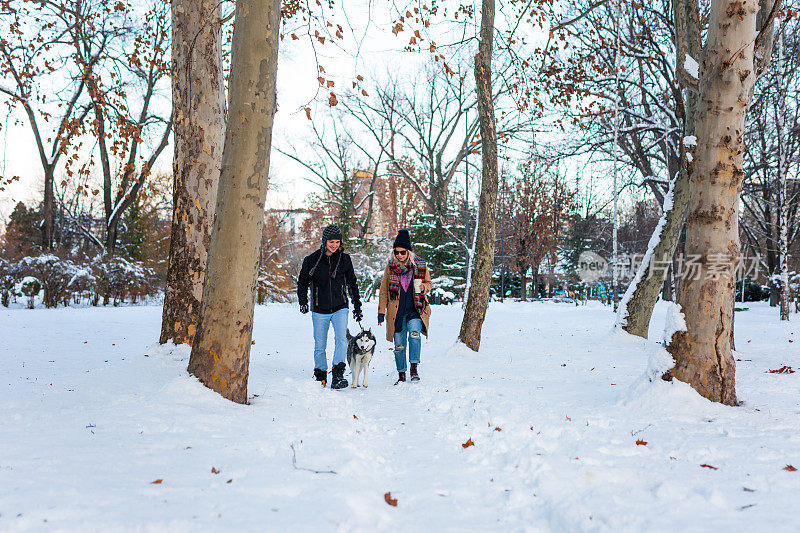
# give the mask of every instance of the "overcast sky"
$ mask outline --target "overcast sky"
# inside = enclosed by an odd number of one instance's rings
[[[318,81],[318,63],[324,66],[326,78],[334,80],[336,90],[343,90],[359,74],[365,76],[368,84],[391,70],[394,74],[413,73],[425,62],[430,60],[429,52],[417,53],[399,52],[409,39],[409,33],[392,34],[391,29],[392,14],[387,2],[349,2],[346,16],[340,12],[334,13],[333,20],[343,25],[345,40],[334,42],[327,40],[325,46],[306,37],[309,28],[296,25],[286,34],[294,33],[301,37],[298,41],[286,38],[281,42],[278,75],[278,108],[273,135],[273,143],[285,147],[298,143],[308,131],[309,123],[304,110],[308,106],[315,110],[327,105],[328,90],[320,89]],[[33,136],[24,115],[18,111],[9,116],[5,112],[1,115],[0,146],[1,153],[0,172],[4,177],[18,175],[23,179],[0,192],[0,220],[6,220],[17,201],[36,205],[41,199],[43,175]],[[267,200],[271,206],[298,207],[315,187],[302,178],[306,175],[300,166],[273,150],[271,161],[271,185]],[[157,167],[165,171],[171,171],[172,150],[171,145],[160,157]],[[439,42],[444,43],[448,38],[443,34]],[[15,118],[21,123],[15,125]]]

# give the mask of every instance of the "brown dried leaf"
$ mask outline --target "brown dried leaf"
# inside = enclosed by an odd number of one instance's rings
[[[647,441],[645,441],[641,439],[637,439],[636,441],[636,445],[647,445]]]
[[[160,478],[156,480],[151,482],[151,484],[161,484],[163,480],[163,479]]]
[[[391,498],[391,494],[392,493],[389,492],[385,493],[384,498],[387,504],[396,508],[398,503],[396,499]]]
[[[466,448],[472,446],[474,446],[474,443],[470,437],[466,442],[462,444],[462,448]]]
[[[718,470],[718,468],[708,464],[701,464],[700,466],[704,468],[708,468],[714,470]]]
[[[782,469],[784,470],[792,472],[797,471],[797,470],[798,469],[791,465],[787,465]]]
[[[211,472],[214,474],[219,474],[220,472],[219,470],[214,467],[212,467]]]

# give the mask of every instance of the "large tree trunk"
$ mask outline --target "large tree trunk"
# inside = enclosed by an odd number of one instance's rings
[[[225,107],[221,47],[221,25],[219,3],[211,1],[172,0],[172,80],[174,129],[173,188],[173,214],[160,343],[193,344],[203,287],[225,134]]]
[[[236,0],[235,27],[232,45],[232,65],[229,89],[229,118],[226,130],[221,172],[198,326],[192,349],[188,370],[209,387],[232,401],[246,404],[248,370],[260,245],[262,232],[274,114],[276,110],[276,83],[280,9],[280,0]]]
[[[495,219],[498,185],[497,140],[492,95],[491,72],[491,61],[495,11],[494,0],[483,0],[479,47],[475,59],[475,75],[482,144],[482,182],[479,206],[478,229],[474,255],[474,267],[472,272],[468,298],[458,339],[474,351],[478,351],[480,345],[481,331],[489,299],[492,273],[494,264]]]
[[[731,347],[731,333],[734,310],[734,271],[740,252],[738,217],[739,192],[742,183],[743,135],[746,116],[755,81],[754,44],[757,4],[738,0],[714,0],[711,9],[706,47],[703,55],[697,125],[698,141],[695,160],[690,170],[692,190],[686,229],[686,255],[698,263],[697,275],[684,279],[679,296],[687,330],[674,333],[667,348],[677,363],[666,375],[688,383],[703,396],[713,401],[736,406],[735,365]]]
[[[668,269],[671,264],[685,221],[685,216],[690,196],[689,163],[686,155],[688,149],[684,142],[680,142],[681,165],[672,188],[672,197],[671,208],[664,206],[659,240],[648,260],[640,265],[641,274],[637,276],[638,282],[631,286],[623,299],[625,303],[619,310],[617,323],[630,334],[646,338],[653,310],[664,282]],[[679,77],[684,85],[692,85],[694,80],[688,79],[683,67],[686,54],[696,60],[699,56],[701,39],[698,17],[698,6],[696,0],[678,0],[674,2],[676,34],[676,40],[679,41],[676,70],[684,75]],[[695,114],[697,107],[697,92],[689,87],[686,91],[684,110],[684,125],[683,138],[695,135]]]
[[[666,275],[673,258],[684,222],[686,210],[689,203],[690,187],[688,170],[684,167],[675,179],[671,194],[666,197],[672,201],[671,207],[666,205],[660,224],[661,233],[658,241],[647,261],[640,265],[640,271],[629,290],[633,289],[631,296],[626,292],[618,312],[618,322],[624,330],[631,334],[647,338],[649,325],[654,307],[663,286]]]

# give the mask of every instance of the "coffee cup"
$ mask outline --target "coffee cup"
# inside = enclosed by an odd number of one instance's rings
[[[414,289],[415,293],[419,293],[422,292],[422,286],[423,280],[421,279],[415,279],[413,280],[414,284]]]

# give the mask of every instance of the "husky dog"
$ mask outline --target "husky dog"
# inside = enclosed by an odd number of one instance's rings
[[[352,388],[358,387],[358,378],[360,373],[363,372],[363,380],[362,384],[366,389],[367,385],[367,370],[376,345],[376,341],[375,336],[371,333],[371,329],[363,330],[354,337],[347,331],[348,348],[347,349],[347,362],[352,374]]]

